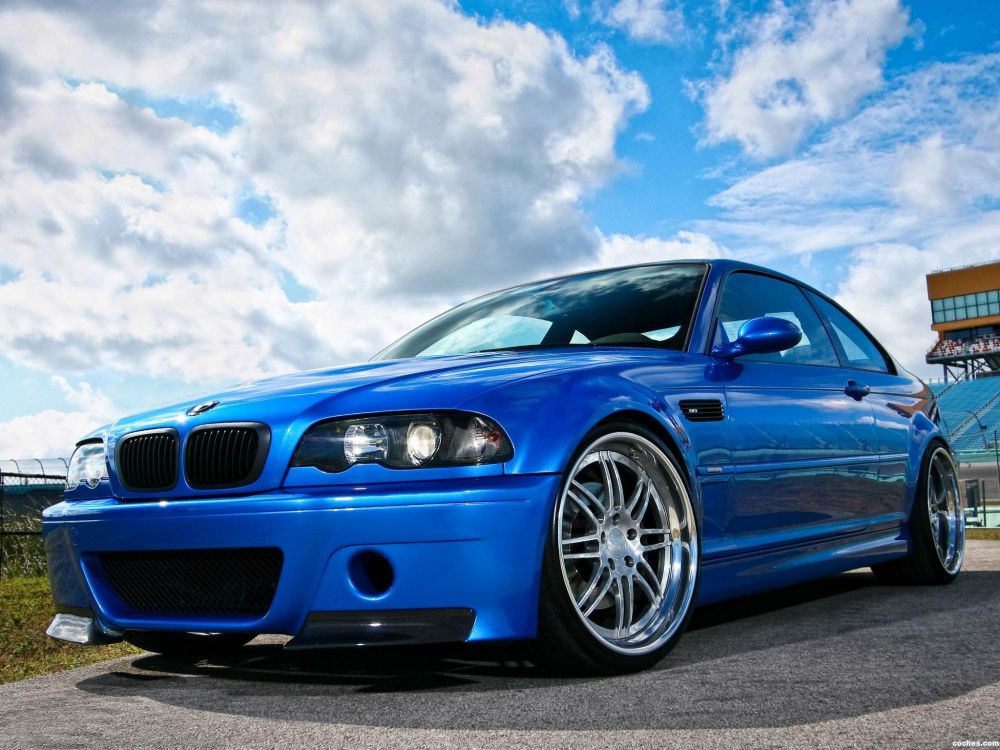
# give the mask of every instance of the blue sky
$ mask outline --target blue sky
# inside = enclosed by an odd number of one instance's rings
[[[739,176],[751,174],[762,166],[758,160],[745,161],[738,146],[729,142],[708,148],[698,142],[703,131],[704,110],[691,95],[687,83],[704,78],[708,70],[724,65],[718,39],[725,22],[714,3],[691,4],[685,8],[685,21],[691,28],[681,43],[669,46],[631,38],[626,30],[602,27],[584,7],[575,18],[559,3],[529,2],[483,2],[466,0],[462,8],[485,19],[503,18],[536,24],[560,34],[574,50],[584,53],[598,44],[610,45],[623,66],[640,72],[652,92],[648,110],[632,118],[618,141],[618,153],[632,167],[585,202],[588,210],[604,232],[638,235],[669,235],[698,221],[714,219],[722,213],[708,201]],[[944,3],[927,0],[899,4],[908,11],[912,28],[902,43],[887,49],[882,73],[888,82],[927,65],[1000,50],[1000,6],[977,2]],[[826,292],[835,293],[842,274],[837,271],[854,245],[848,243],[809,260],[811,268],[792,263],[786,270],[808,278]],[[799,144],[798,153],[823,140],[828,130],[820,125]],[[767,2],[737,4],[741,12],[764,14],[772,4]],[[789,7],[801,9],[809,4],[789,3]],[[898,133],[901,142],[908,136]]]
[[[364,359],[422,320],[475,293],[548,274],[662,258],[731,256],[770,265],[812,282],[854,310],[908,367],[933,377],[922,356],[933,339],[922,277],[931,269],[1000,258],[1000,4],[886,0],[727,1],[597,0],[438,3],[426,0],[212,6],[180,0],[129,4],[13,3],[0,9],[0,171],[0,456],[64,455],[80,434],[112,418],[256,377]]]

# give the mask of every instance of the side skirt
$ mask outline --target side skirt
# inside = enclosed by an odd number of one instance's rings
[[[833,539],[821,540],[776,550],[761,551],[751,555],[737,554],[704,561],[697,605],[709,604],[762,591],[779,588],[868,566],[903,556],[908,550],[909,542],[902,529],[898,527],[889,531],[882,530]]]

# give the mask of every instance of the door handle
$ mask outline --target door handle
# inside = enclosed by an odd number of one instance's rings
[[[845,394],[853,398],[858,401],[860,401],[865,397],[870,394],[870,387],[851,379],[848,383],[844,390]]]

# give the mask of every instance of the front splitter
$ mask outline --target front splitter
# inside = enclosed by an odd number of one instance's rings
[[[467,641],[477,617],[473,610],[464,608],[423,609],[368,611],[312,612],[308,616],[302,631],[286,645],[285,649],[296,650],[383,645],[408,645],[462,642]]]

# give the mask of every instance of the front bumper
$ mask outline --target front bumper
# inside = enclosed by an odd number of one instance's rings
[[[422,640],[435,640],[436,613],[470,611],[468,641],[533,637],[535,633],[541,561],[547,524],[559,482],[557,474],[411,482],[373,487],[329,487],[248,496],[135,503],[110,498],[59,503],[43,512],[43,528],[53,594],[58,612],[81,616],[92,615],[101,631],[150,630],[269,633],[304,636],[309,620],[309,645],[325,645],[315,629],[315,622],[377,622],[380,618],[400,624],[400,612],[412,613],[422,624]],[[212,550],[275,546],[283,553],[283,565],[269,610],[263,616],[150,614],[132,610],[111,586],[98,558],[101,553],[179,550]],[[386,592],[374,594],[354,584],[349,568],[359,552],[376,552],[392,564],[392,583]],[[356,640],[357,629],[330,633],[330,644],[379,642],[380,637]],[[453,618],[437,639],[461,639]]]

